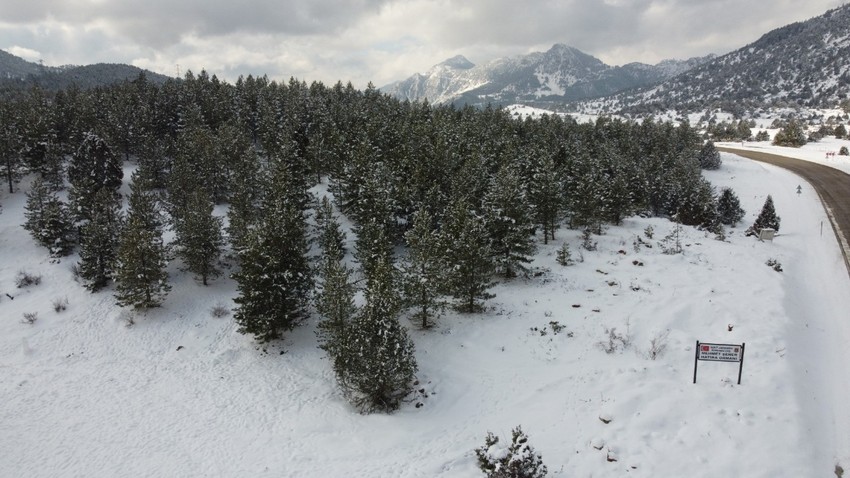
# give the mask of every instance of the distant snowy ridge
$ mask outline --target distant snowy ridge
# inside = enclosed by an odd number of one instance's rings
[[[714,55],[682,61],[666,60],[656,65],[633,63],[621,66],[609,66],[600,60],[577,49],[563,44],[556,44],[547,51],[496,59],[482,65],[475,65],[460,54],[436,65],[423,74],[417,73],[407,79],[384,86],[381,90],[396,97],[413,101],[422,100],[440,104],[452,102],[479,105],[490,103],[501,104],[519,103],[556,104],[583,99],[600,97],[633,88],[655,84],[711,59]]]

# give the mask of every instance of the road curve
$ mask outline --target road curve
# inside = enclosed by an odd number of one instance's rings
[[[741,150],[725,147],[716,147],[720,151],[735,154],[742,157],[778,166],[788,170],[802,177],[812,185],[820,197],[825,206],[835,234],[841,248],[848,273],[850,273],[850,246],[846,238],[850,238],[850,175],[834,168],[806,161],[758,151]]]

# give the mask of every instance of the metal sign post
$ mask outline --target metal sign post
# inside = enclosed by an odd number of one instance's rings
[[[696,345],[693,383],[697,383],[697,370],[699,361],[738,362],[739,364],[738,384],[741,385],[741,380],[744,356],[745,343],[739,344],[729,344],[701,343],[696,340]]]

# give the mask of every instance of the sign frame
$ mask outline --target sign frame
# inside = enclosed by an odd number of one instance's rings
[[[698,363],[700,360],[704,361],[727,362],[735,362],[739,363],[739,370],[737,384],[740,385],[741,381],[745,349],[745,343],[737,344],[702,343],[698,339],[696,343],[694,365],[694,374],[693,383],[697,384],[697,377]],[[711,347],[717,347],[718,351],[716,354],[711,352]],[[731,353],[738,353],[737,358],[731,356]],[[708,347],[708,350],[703,351],[701,347]],[[702,352],[705,352],[706,357],[701,357]]]

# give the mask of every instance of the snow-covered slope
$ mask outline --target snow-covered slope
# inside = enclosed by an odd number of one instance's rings
[[[812,189],[782,170],[723,154],[723,168],[706,176],[718,186],[734,186],[748,214],[724,243],[691,228],[682,229],[683,254],[664,255],[660,244],[674,227],[663,219],[631,218],[597,238],[597,251],[582,250],[578,231],[560,230],[556,242],[541,246],[533,264],[540,276],[498,284],[488,312],[476,315],[446,314],[433,330],[410,329],[416,347],[421,391],[395,415],[358,415],[338,393],[328,362],[316,345],[314,320],[293,331],[283,343],[263,348],[236,332],[232,317],[214,317],[209,310],[218,303],[230,308],[236,287],[226,278],[203,288],[172,264],[173,289],[163,307],[135,317],[135,326],[126,326],[129,313],[115,306],[110,290],[91,295],[74,281],[70,268],[76,256],[54,262],[22,230],[24,193],[0,195],[0,477],[214,476],[323,477],[479,477],[473,449],[482,445],[488,430],[504,438],[520,423],[553,476],[636,477],[711,476],[832,476],[835,463],[850,464],[847,351],[850,280],[832,234],[818,231],[826,217]],[[698,384],[692,384],[695,340],[747,344],[742,384],[736,385],[736,364],[701,362]],[[780,235],[772,242],[759,242],[742,234],[770,193],[783,220]],[[563,240],[569,243],[577,264],[562,268],[553,259]],[[20,270],[43,277],[40,285],[17,289],[13,280]],[[607,329],[628,339],[628,345],[606,354]],[[667,346],[653,361],[650,357],[652,339]],[[51,302],[67,297],[67,311],[55,312]],[[783,265],[781,274],[764,264],[771,257]],[[35,324],[20,323],[24,313],[38,313]],[[647,226],[655,228],[652,240],[645,236]]]
[[[704,108],[710,105],[722,104],[742,110],[773,105],[785,105],[815,107],[833,107],[846,96],[850,80],[850,5],[845,5],[804,22],[794,23],[767,33],[754,43],[705,63],[642,92],[623,94],[602,102],[610,112],[626,108],[638,111],[676,109],[682,111]]]

